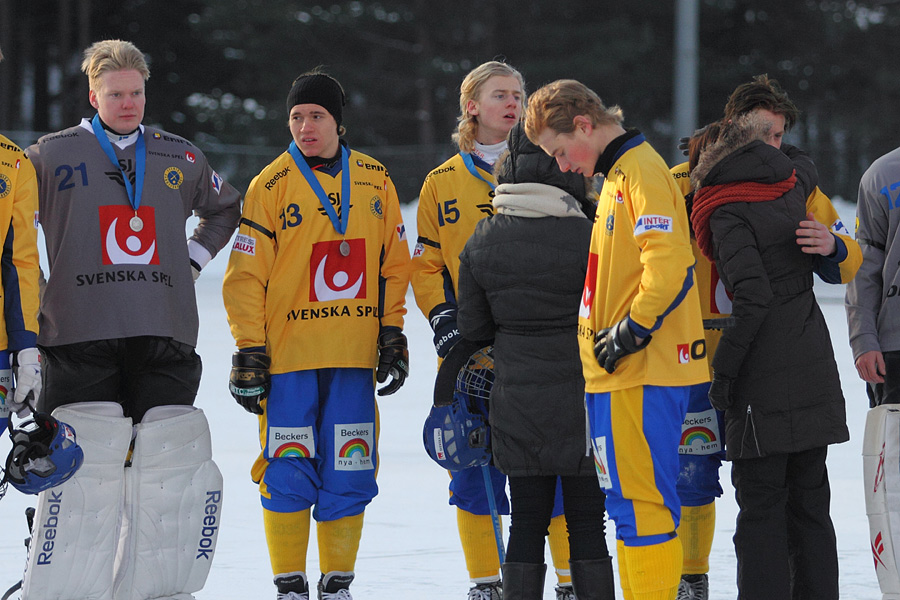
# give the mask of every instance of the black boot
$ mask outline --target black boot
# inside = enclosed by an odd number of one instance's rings
[[[605,557],[600,559],[580,560],[573,560],[569,561],[571,577],[576,598],[580,600],[615,600],[615,589],[611,558]]]
[[[503,600],[541,600],[543,596],[544,579],[547,568],[545,564],[521,563],[504,562],[502,566]]]

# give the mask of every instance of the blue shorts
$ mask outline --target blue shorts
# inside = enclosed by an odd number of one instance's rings
[[[331,368],[272,375],[270,394],[265,406],[265,414],[260,417],[260,438],[262,451],[253,468],[253,479],[259,483],[263,507],[274,512],[298,512],[314,506],[313,517],[318,521],[330,521],[362,513],[378,492],[375,477],[378,463],[377,448],[377,409],[375,401],[373,371],[368,369]]]
[[[709,382],[690,386],[690,396],[687,415],[682,425],[682,434],[679,449],[680,457],[680,469],[677,482],[677,488],[682,506],[702,506],[712,502],[723,493],[719,479],[719,469],[725,457],[724,413],[716,410],[710,405],[708,398]]]
[[[603,393],[586,393],[586,401],[595,461],[601,488],[606,494],[606,510],[616,524],[616,537],[629,546],[642,546],[662,543],[674,537],[680,518],[680,501],[676,488],[679,463],[678,446],[689,397],[689,387],[638,386],[634,388]]]

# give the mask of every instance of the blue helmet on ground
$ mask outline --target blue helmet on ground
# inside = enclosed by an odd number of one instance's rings
[[[432,459],[447,470],[454,471],[489,464],[491,459],[489,426],[484,416],[469,409],[466,394],[456,391],[450,404],[433,406],[425,422],[423,430],[423,441],[427,452]]]
[[[4,479],[21,492],[28,494],[36,494],[65,482],[76,472],[83,462],[83,451],[76,441],[76,435],[73,428],[48,414],[37,412],[17,427],[9,426],[10,436],[13,446],[6,460]]]

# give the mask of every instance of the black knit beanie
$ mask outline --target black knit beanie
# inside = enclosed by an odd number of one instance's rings
[[[287,98],[287,110],[289,114],[293,107],[299,104],[317,104],[326,109],[334,118],[339,127],[342,122],[342,108],[346,102],[343,90],[340,85],[334,78],[322,73],[303,74],[294,81]]]

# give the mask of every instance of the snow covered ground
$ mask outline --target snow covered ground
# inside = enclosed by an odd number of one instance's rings
[[[454,509],[447,505],[447,474],[429,459],[422,447],[422,424],[430,406],[436,365],[428,323],[418,310],[410,290],[406,331],[409,338],[412,374],[398,394],[379,400],[381,418],[379,487],[380,493],[367,510],[353,589],[356,599],[433,600],[463,600],[469,585],[457,533]],[[205,365],[197,405],[205,410],[211,423],[214,457],[225,477],[224,509],[214,564],[205,589],[196,595],[198,600],[231,600],[275,598],[257,490],[249,478],[249,468],[258,451],[256,419],[238,406],[226,390],[233,342],[228,329],[220,291],[228,252],[224,252],[206,268],[197,285],[201,319],[199,350]],[[854,600],[875,600],[881,598],[873,567],[863,497],[861,443],[867,404],[864,388],[853,367],[842,303],[843,287],[817,284],[817,292],[830,329],[846,398],[851,441],[830,449],[828,464],[833,494],[832,513],[838,536],[842,597]],[[718,516],[710,569],[711,600],[735,599],[735,562],[732,543],[736,508],[730,483],[730,467],[726,464],[721,471],[725,494],[717,503]],[[34,501],[12,489],[0,503],[0,593],[21,577],[25,554],[22,541],[27,534],[23,510]],[[415,205],[405,208],[404,215],[411,246],[415,240]],[[308,570],[314,580],[319,569],[314,533],[308,556]],[[844,203],[838,205],[846,224],[854,223],[855,206]],[[551,598],[555,577],[548,575],[545,598]],[[6,440],[0,442],[0,456],[5,456],[9,446]],[[609,547],[614,550],[613,527],[608,528]]]

